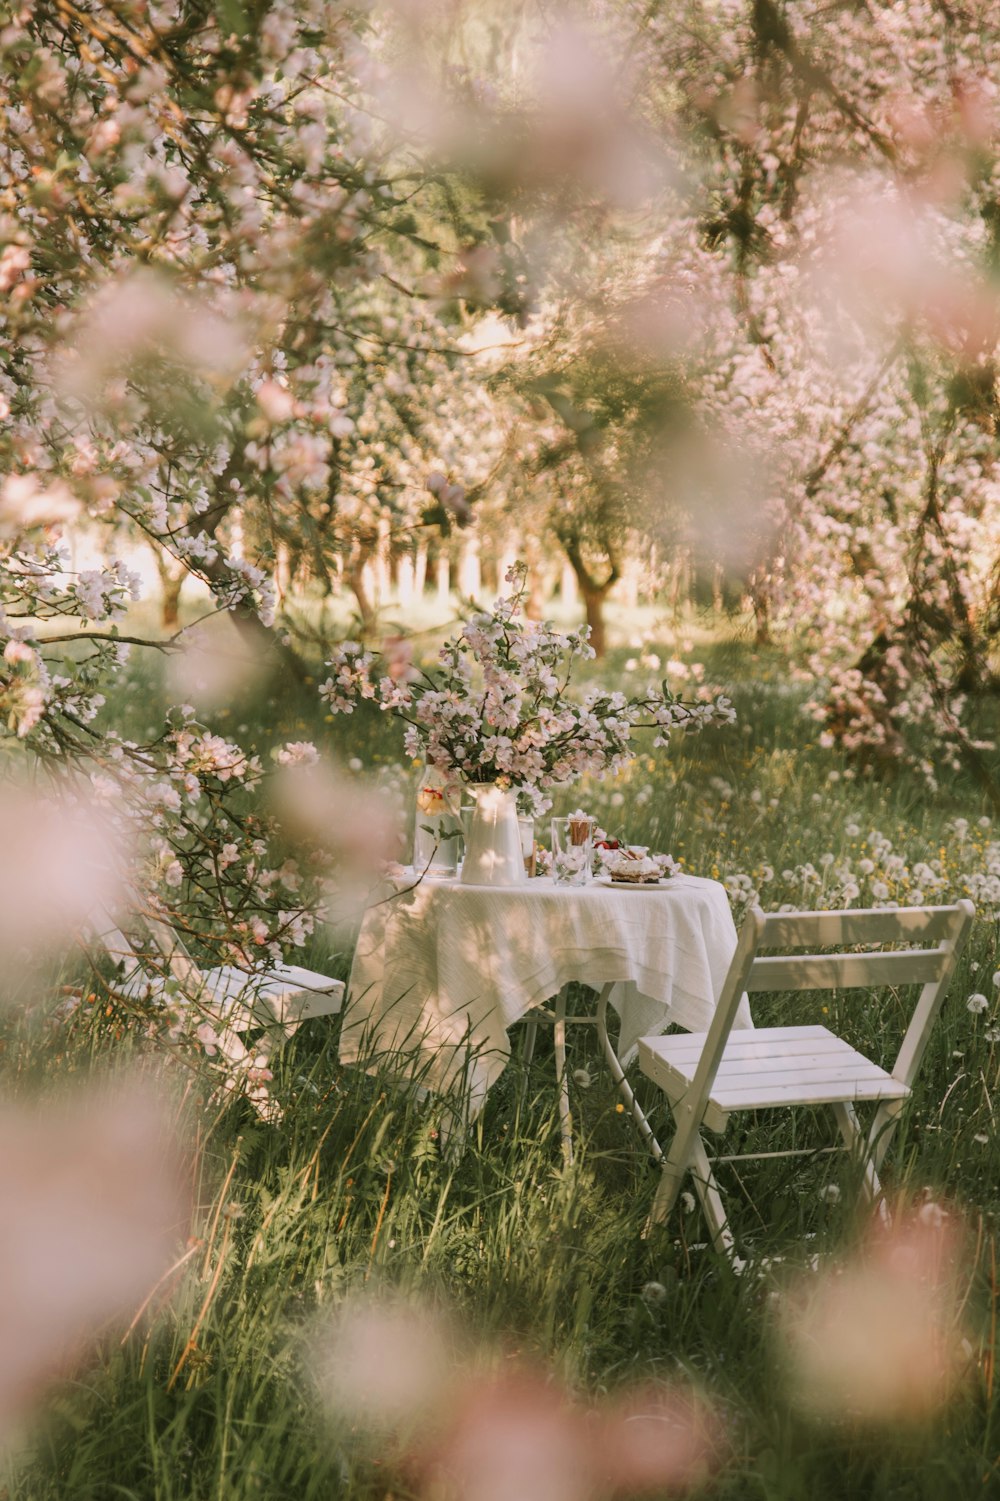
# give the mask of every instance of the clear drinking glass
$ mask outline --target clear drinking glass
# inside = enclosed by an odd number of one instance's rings
[[[551,819],[552,859],[552,876],[555,883],[576,886],[583,885],[590,881],[595,820],[589,817],[575,816]]]

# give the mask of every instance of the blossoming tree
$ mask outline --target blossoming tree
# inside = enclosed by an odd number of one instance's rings
[[[316,898],[299,864],[276,845],[264,810],[255,804],[264,769],[237,744],[214,733],[184,705],[147,745],[128,740],[101,718],[107,690],[133,646],[177,650],[184,641],[149,642],[120,630],[139,580],[121,560],[75,572],[61,536],[78,519],[148,537],[209,589],[209,611],[225,612],[268,652],[288,653],[275,623],[274,541],[293,538],[320,575],[336,561],[349,579],[357,555],[384,516],[410,526],[441,503],[426,490],[430,471],[464,465],[471,448],[456,441],[446,388],[458,352],[403,284],[424,266],[423,240],[411,203],[421,178],[388,163],[372,134],[357,73],[366,21],[348,4],[182,11],[171,6],[58,5],[8,12],[0,30],[2,61],[0,284],[5,297],[0,364],[0,703],[7,761],[41,766],[57,784],[96,801],[124,836],[134,869],[156,903],[203,941],[252,969],[308,935]],[[316,754],[295,746],[278,755],[293,763]]]
[[[59,536],[77,518],[151,538],[254,640],[290,660],[270,566],[279,550],[323,588],[351,585],[367,618],[362,565],[383,536],[475,519],[475,502],[545,494],[547,520],[599,592],[621,529],[726,559],[746,583],[762,630],[794,633],[817,686],[813,708],[823,733],[867,755],[915,754],[926,766],[963,755],[987,778],[970,697],[994,680],[1000,514],[994,459],[997,178],[995,87],[1000,28],[988,7],[962,28],[930,1],[834,12],[816,0],[787,11],[771,0],[582,6],[574,20],[542,4],[515,9],[309,0],[305,5],[60,4],[10,10],[1,25],[0,244],[0,715],[7,755],[82,778],[143,852],[145,880],[203,934],[252,963],[308,931],[310,884],[274,843],[252,796],[264,772],[240,746],[180,708],[148,745],[128,742],[102,719],[103,699],[132,644],[121,623],[138,582],[122,558],[74,572]],[[485,312],[505,318],[510,344],[485,363],[472,333]]]

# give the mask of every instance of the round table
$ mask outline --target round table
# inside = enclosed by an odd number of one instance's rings
[[[509,1027],[575,980],[603,993],[597,1021],[609,999],[621,1018],[617,1054],[607,1045],[621,1072],[641,1036],[659,1034],[674,1022],[690,1030],[707,1030],[736,944],[736,932],[725,890],[718,882],[681,874],[654,888],[612,886],[596,880],[579,887],[556,885],[549,877],[534,878],[515,888],[470,886],[455,880],[420,880],[405,874],[382,883],[363,919],[350,977],[340,1047],[342,1062],[389,1070],[439,1092],[461,1090],[466,1118],[472,1120],[510,1058]],[[745,999],[736,1025],[752,1025]]]

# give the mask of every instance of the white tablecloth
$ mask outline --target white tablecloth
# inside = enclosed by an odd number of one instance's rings
[[[389,1067],[437,1091],[465,1087],[469,1116],[473,1117],[510,1057],[507,1028],[574,979],[595,987],[619,981],[611,998],[621,1020],[618,1051],[625,1062],[640,1036],[662,1032],[672,1022],[692,1031],[707,1029],[736,945],[736,932],[724,888],[717,882],[681,874],[663,887],[645,890],[622,889],[596,883],[583,888],[557,886],[548,878],[535,879],[518,888],[504,889],[425,880],[407,890],[404,881],[384,886],[364,917],[351,973],[340,1050],[342,1062]],[[735,1024],[752,1026],[746,997]]]

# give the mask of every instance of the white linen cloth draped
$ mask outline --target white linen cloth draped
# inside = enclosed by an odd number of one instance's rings
[[[477,887],[427,879],[407,889],[404,877],[382,887],[364,916],[350,978],[339,1054],[343,1062],[385,1067],[438,1092],[464,1087],[469,1120],[474,1117],[510,1057],[507,1028],[574,979],[596,988],[617,981],[611,1000],[620,1017],[619,1055],[626,1063],[641,1035],[661,1033],[672,1022],[694,1031],[707,1029],[736,945],[736,930],[724,888],[715,881],[679,874],[663,887],[637,891],[595,883],[582,888],[558,886],[546,877],[515,888]],[[753,1026],[745,996],[735,1025]]]

